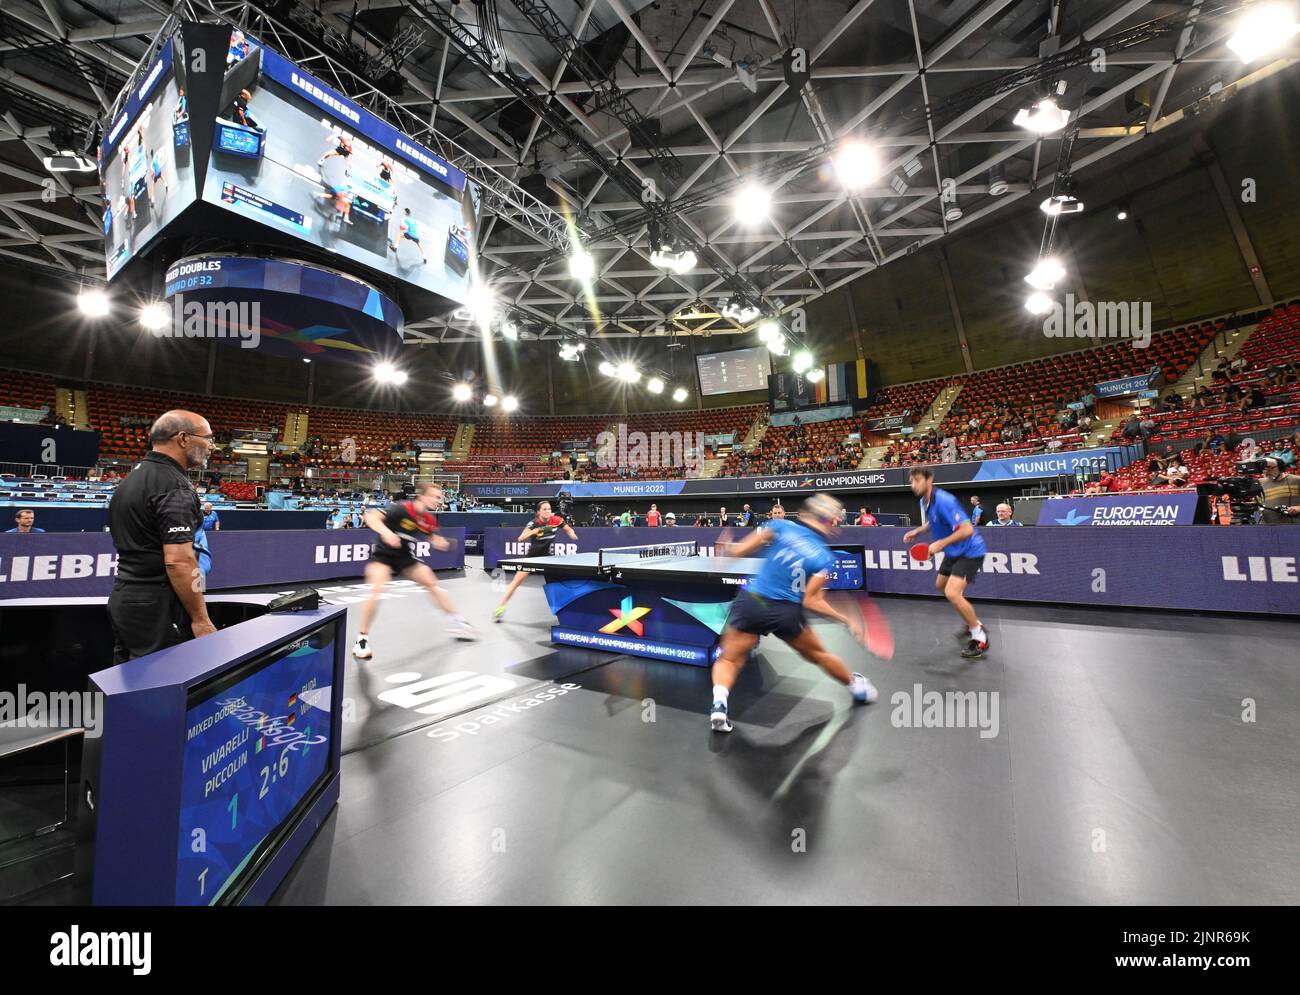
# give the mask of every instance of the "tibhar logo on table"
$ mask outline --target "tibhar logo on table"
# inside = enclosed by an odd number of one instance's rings
[[[72,925],[68,932],[54,932],[50,938],[50,962],[52,966],[81,967],[130,967],[133,975],[143,976],[151,973],[152,932],[109,932],[83,931],[76,925]]]
[[[1152,302],[1076,301],[1074,295],[1066,293],[1064,305],[1054,301],[1043,322],[1044,336],[1051,338],[1130,338],[1134,348],[1146,349],[1151,343]]]
[[[183,294],[177,292],[171,300],[171,315],[166,315],[166,305],[153,305],[159,309],[150,332],[157,338],[187,338],[238,339],[241,348],[255,349],[261,341],[260,301],[186,301]]]
[[[603,431],[596,436],[595,465],[603,469],[637,469],[655,466],[683,467],[688,475],[697,474],[702,467],[705,444],[705,434],[701,432],[658,431],[647,433],[640,431],[629,431],[626,423],[619,423],[616,431]]]

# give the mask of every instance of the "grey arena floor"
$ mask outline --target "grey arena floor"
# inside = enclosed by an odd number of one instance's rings
[[[978,609],[994,640],[986,660],[961,660],[949,607],[933,599],[881,599],[898,643],[892,662],[869,659],[832,625],[819,630],[882,692],[877,705],[853,708],[845,691],[773,639],[765,640],[732,696],[733,734],[712,734],[707,719],[711,682],[702,668],[550,647],[541,578],[529,578],[499,626],[489,621],[503,583],[473,566],[442,581],[484,636],[479,643],[453,643],[437,610],[411,584],[394,587],[373,630],[376,656],[364,664],[348,659],[341,803],[276,897],[283,904],[498,903],[798,903],[1145,904],[1296,903],[1300,898],[1300,678],[1296,622],[984,603]],[[913,727],[918,693],[976,692],[979,706],[965,727]],[[360,604],[361,590],[346,582],[325,592],[336,603]],[[439,676],[456,685],[454,700],[428,697]]]

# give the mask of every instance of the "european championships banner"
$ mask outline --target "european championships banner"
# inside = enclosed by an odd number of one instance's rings
[[[1187,526],[1172,536],[1162,530],[1128,529],[993,528],[980,530],[988,549],[982,571],[969,590],[974,599],[1016,600],[1067,606],[1114,606],[1298,615],[1300,611],[1300,528]],[[837,540],[865,546],[867,589],[874,593],[935,596],[935,562],[918,563],[910,558],[901,528],[841,528]],[[555,553],[587,552],[606,547],[695,539],[703,547],[713,546],[721,529],[661,528],[577,528],[578,543],[569,542],[562,533],[555,541]],[[526,555],[526,543],[517,543],[518,529],[489,528],[484,533],[484,568],[493,569],[502,557]]]
[[[374,538],[369,532],[350,533],[346,530],[290,531],[214,532],[206,535],[214,562],[206,586],[210,590],[317,581],[362,576]],[[108,596],[116,578],[117,557],[110,535],[102,533],[48,533],[21,535],[0,533],[0,599]],[[440,533],[454,543],[445,553],[430,548],[418,551],[422,560],[435,570],[464,568],[464,529],[445,528]]]
[[[908,467],[856,470],[784,476],[662,480],[611,481],[595,483],[553,482],[541,484],[466,484],[462,490],[481,499],[503,499],[536,500],[555,498],[562,490],[575,498],[638,498],[684,496],[739,496],[820,491],[848,491],[908,488]],[[980,461],[931,465],[936,481],[939,485],[975,482],[1042,479],[1107,468],[1119,469],[1139,456],[1139,447],[1120,446],[1055,453],[1045,453]]]

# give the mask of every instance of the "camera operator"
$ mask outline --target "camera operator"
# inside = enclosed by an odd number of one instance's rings
[[[1260,481],[1263,491],[1261,524],[1300,524],[1300,475],[1287,473],[1276,458],[1269,457],[1265,459],[1263,475]]]

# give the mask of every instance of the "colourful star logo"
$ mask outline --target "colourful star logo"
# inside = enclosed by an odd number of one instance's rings
[[[605,625],[599,631],[607,634],[617,632],[625,626],[638,636],[644,636],[643,625],[639,620],[652,610],[648,607],[633,607],[631,595],[622,599],[620,608],[612,608],[608,611],[615,616],[615,620]]]

